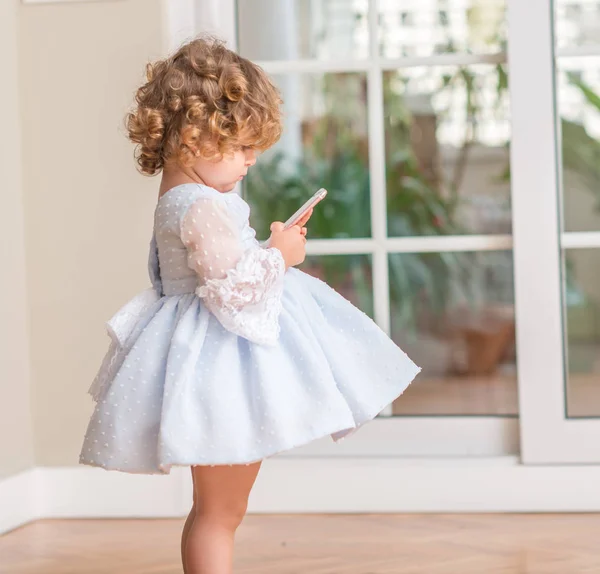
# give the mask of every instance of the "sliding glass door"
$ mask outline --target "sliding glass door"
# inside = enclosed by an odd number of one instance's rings
[[[210,31],[227,39],[231,47],[262,65],[278,84],[284,100],[285,130],[279,145],[262,156],[241,191],[252,206],[252,223],[264,237],[272,220],[285,218],[318,187],[326,187],[330,194],[311,219],[305,271],[323,279],[368,314],[424,368],[414,384],[375,421],[340,446],[324,440],[287,455],[473,456],[520,455],[524,463],[600,463],[600,142],[600,0],[404,0],[190,0],[180,5],[172,35],[186,35],[191,21],[195,32]]]

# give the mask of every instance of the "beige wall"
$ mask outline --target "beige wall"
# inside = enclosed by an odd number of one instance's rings
[[[2,127],[0,142],[0,173],[2,178],[0,220],[0,260],[2,264],[0,287],[0,425],[3,430],[0,434],[0,478],[21,471],[33,465],[32,430],[30,403],[29,361],[27,335],[27,310],[23,218],[23,206],[21,168],[21,142],[19,120],[17,37],[18,0],[3,0],[0,4],[0,66],[2,73],[0,96],[0,123]]]
[[[133,147],[123,136],[122,120],[148,59],[160,56],[162,45],[160,0],[104,1],[100,2],[24,5],[20,7],[19,67],[22,116],[24,183],[29,310],[31,315],[30,331],[35,458],[37,465],[75,465],[92,404],[86,392],[108,343],[102,323],[130,296],[148,285],[145,260],[158,181],[139,176],[132,160]],[[22,284],[12,287],[13,291],[22,291]]]

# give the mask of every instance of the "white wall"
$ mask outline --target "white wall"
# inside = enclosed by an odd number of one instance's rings
[[[0,434],[0,478],[33,466],[32,426],[30,406],[30,386],[27,332],[27,313],[23,202],[23,195],[21,171],[21,147],[18,87],[17,29],[19,0],[3,0],[0,4],[0,67],[2,71],[2,88],[0,92],[0,123],[2,130],[0,141],[0,173],[2,177],[0,219],[0,260],[2,265],[0,285],[0,425],[3,430]]]
[[[162,55],[161,0],[126,0],[117,2],[94,2],[22,5],[19,10],[19,63],[23,145],[25,224],[30,325],[35,458],[36,465],[75,465],[92,404],[86,392],[108,343],[102,324],[126,299],[147,286],[146,258],[158,181],[142,177],[135,170],[132,145],[124,138],[123,117],[142,78],[146,61]],[[24,293],[23,280],[10,286],[13,292]],[[11,425],[11,435],[21,433],[21,428]]]

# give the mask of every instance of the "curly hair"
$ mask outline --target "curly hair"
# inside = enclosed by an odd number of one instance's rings
[[[135,96],[135,108],[125,117],[129,139],[136,144],[136,160],[142,173],[152,175],[159,173],[166,164],[174,161],[183,165],[191,165],[196,149],[203,158],[217,160],[243,146],[262,151],[272,146],[281,136],[280,94],[263,69],[226,48],[223,42],[213,38],[199,38],[185,44],[169,57],[147,65],[146,74],[147,82],[138,89]]]

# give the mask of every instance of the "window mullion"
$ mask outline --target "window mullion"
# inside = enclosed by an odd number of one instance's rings
[[[378,35],[378,2],[375,0],[369,3],[369,25],[370,65],[367,73],[368,91],[368,123],[371,223],[372,236],[375,244],[372,263],[373,267],[374,313],[375,319],[379,326],[388,334],[390,329],[389,290],[387,255],[385,248],[385,242],[387,235],[387,220],[385,170],[385,151],[383,94],[382,75],[380,61]]]

